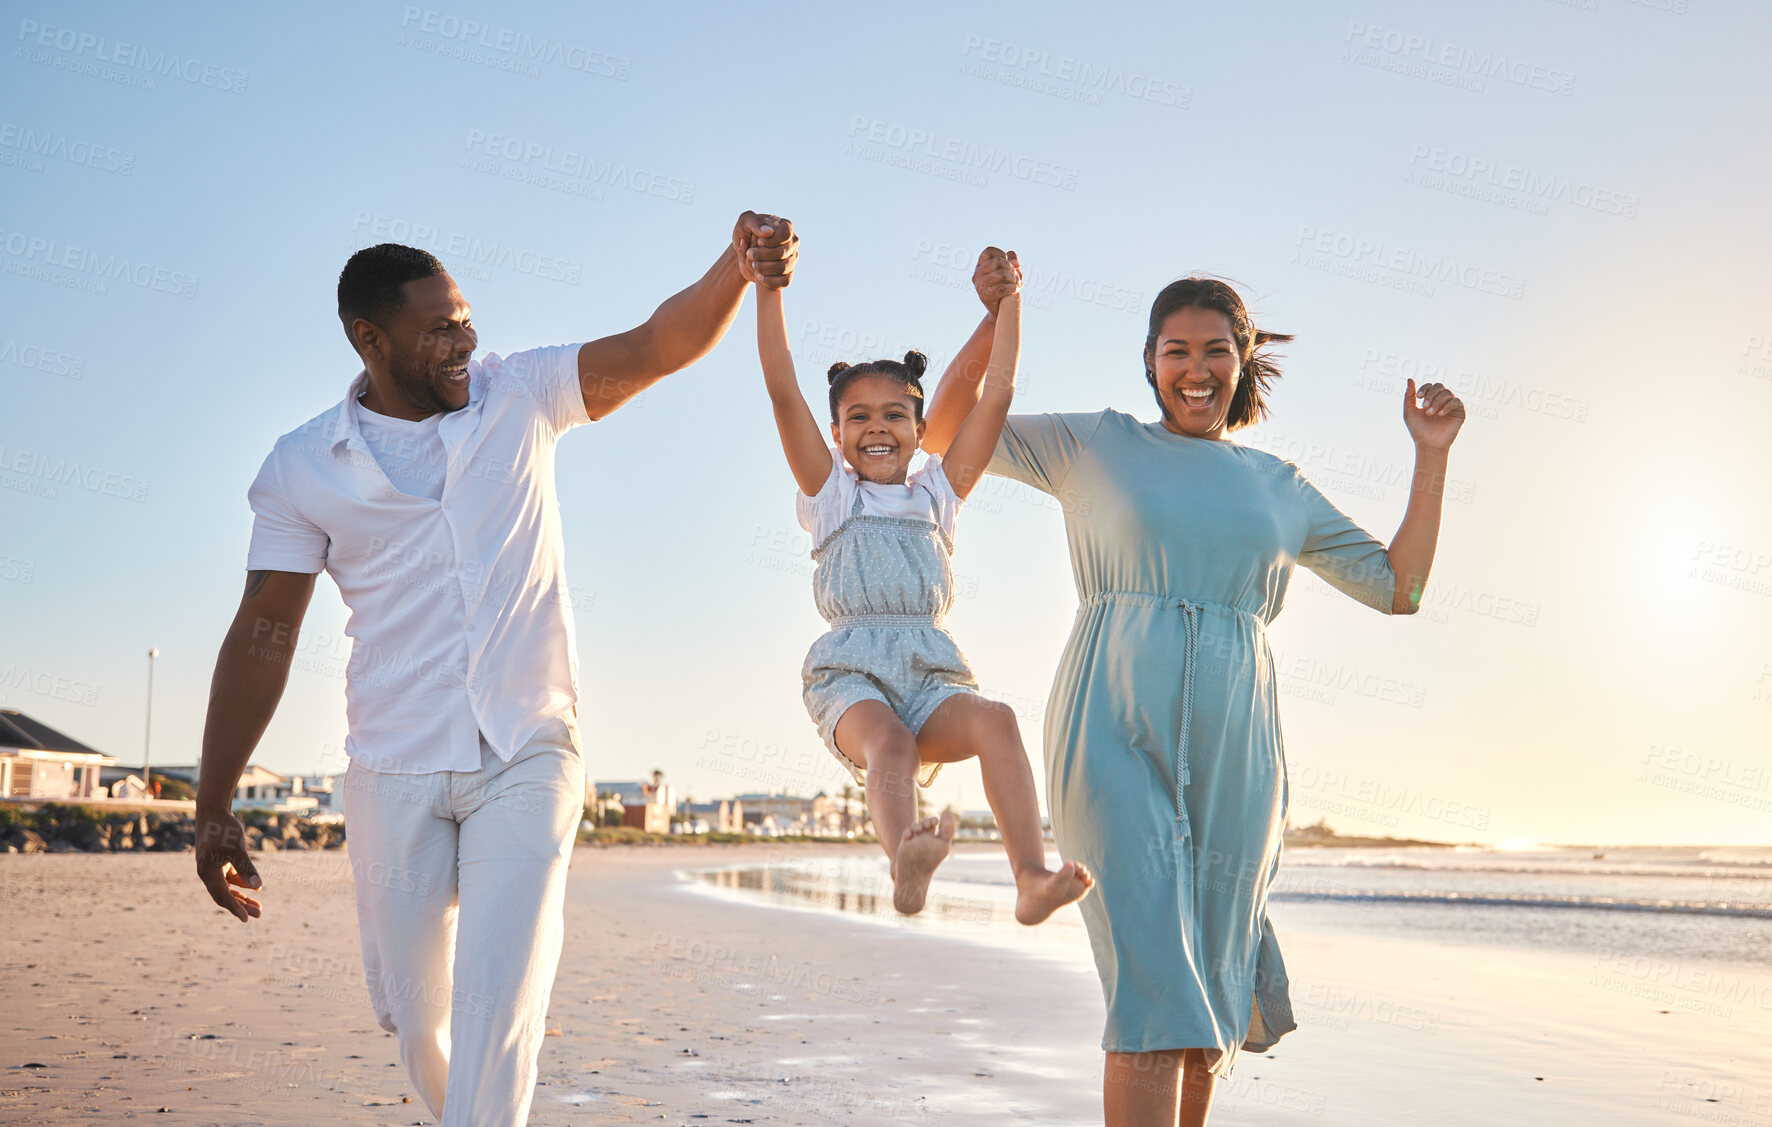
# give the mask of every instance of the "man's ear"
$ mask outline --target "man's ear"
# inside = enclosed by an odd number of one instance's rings
[[[379,327],[364,317],[357,317],[351,323],[349,335],[359,356],[366,360],[372,355],[379,355],[385,351],[385,335]]]

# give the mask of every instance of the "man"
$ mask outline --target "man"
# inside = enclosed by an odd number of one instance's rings
[[[467,303],[439,261],[424,251],[388,243],[355,253],[339,276],[339,317],[364,366],[341,403],[278,440],[248,494],[255,516],[244,596],[218,656],[204,734],[197,809],[197,871],[215,902],[244,922],[261,914],[260,902],[238,890],[262,888],[229,800],[279,701],[317,572],[330,572],[349,608],[353,650],[347,673],[348,757],[344,799],[367,983],[379,1024],[398,1035],[400,1055],[421,1096],[444,1125],[520,1125],[527,1118],[562,939],[564,882],[585,793],[576,716],[576,655],[554,481],[554,444],[568,428],[603,418],[650,385],[710,352],[734,319],[749,284],[787,286],[797,257],[797,238],[786,219],[744,212],[727,247],[701,280],[663,302],[642,326],[588,343],[472,359],[478,341]]]

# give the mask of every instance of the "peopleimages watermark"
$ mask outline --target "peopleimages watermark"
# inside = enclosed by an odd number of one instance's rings
[[[1772,597],[1772,550],[1701,538],[1692,550],[1687,577],[1731,589]]]
[[[397,45],[539,77],[541,64],[550,64],[589,75],[625,81],[631,76],[631,62],[628,58],[581,44],[571,43],[543,36],[539,37],[508,27],[488,25],[477,20],[415,6],[405,6],[401,18],[402,33]]]
[[[941,371],[947,361],[928,347],[927,342],[895,339],[885,332],[855,328],[808,319],[801,325],[796,353],[804,363],[823,365],[840,360],[853,363],[884,357],[896,358],[911,350],[924,352],[929,371]]]
[[[99,686],[91,682],[43,670],[35,670],[21,663],[13,663],[0,672],[0,693],[12,691],[24,691],[52,699],[87,707],[95,707],[98,702]]]
[[[36,572],[36,561],[14,556],[0,550],[0,580],[12,581],[27,584],[33,583]]]
[[[1349,693],[1370,699],[1420,708],[1425,704],[1426,686],[1415,682],[1308,655],[1283,654],[1275,650],[1273,657],[1275,672],[1282,681],[1280,686],[1282,694],[1307,697],[1331,705],[1340,693]]]
[[[1292,263],[1431,296],[1436,292],[1433,285],[1442,283],[1515,300],[1523,298],[1524,279],[1510,273],[1480,266],[1449,255],[1431,253],[1378,238],[1320,229],[1310,224],[1300,224]]]
[[[1742,352],[1742,362],[1738,370],[1739,374],[1750,375],[1757,378],[1772,380],[1772,337],[1755,334],[1748,337]]]
[[[1485,89],[1480,79],[1494,79],[1559,95],[1572,96],[1576,77],[1573,73],[1507,55],[1502,52],[1470,48],[1427,35],[1350,21],[1343,41],[1353,49],[1353,62],[1478,91]]]
[[[79,380],[83,378],[87,363],[84,357],[7,338],[0,341],[0,364],[15,364],[21,367],[68,379]]]
[[[1090,105],[1102,105],[1103,94],[1117,94],[1132,100],[1178,109],[1189,108],[1193,88],[1115,65],[1101,65],[1069,55],[1054,53],[980,35],[967,35],[962,50],[962,74],[1007,86]]]
[[[1068,271],[1035,265],[1024,267],[1022,292],[1024,301],[1036,308],[1052,308],[1052,298],[1059,297],[1122,312],[1141,312],[1144,301],[1143,292]],[[919,237],[913,245],[911,277],[955,288],[971,288],[977,252],[959,244]]]
[[[583,263],[524,248],[459,232],[445,231],[436,226],[361,210],[356,212],[352,226],[353,233],[384,241],[393,240],[430,250],[445,260],[475,268],[496,267],[538,278],[577,286],[582,278]],[[477,279],[489,280],[489,274]]]
[[[52,132],[39,132],[31,127],[8,121],[0,123],[0,162],[32,171],[43,171],[43,160],[58,160],[74,165],[126,176],[132,175],[136,158],[134,153]]]
[[[1502,407],[1577,422],[1587,422],[1590,401],[1525,384],[1510,378],[1495,379],[1441,362],[1376,348],[1363,349],[1354,386],[1395,397],[1406,391],[1406,380],[1413,379],[1418,386],[1436,382],[1448,386],[1460,397],[1471,417],[1500,418]]]
[[[1328,474],[1340,479],[1334,486],[1338,493],[1358,495],[1376,500],[1384,500],[1395,486],[1404,486],[1411,490],[1438,486],[1444,500],[1467,504],[1476,502],[1476,486],[1473,481],[1444,474],[1419,472],[1410,459],[1381,458],[1358,450],[1343,450],[1312,438],[1298,438],[1270,433],[1263,429],[1250,434],[1249,444],[1282,460],[1276,471],[1283,469],[1283,462],[1310,469],[1313,475]]]
[[[1772,1012],[1772,980],[1701,962],[1687,962],[1644,953],[1635,948],[1604,948],[1595,956],[1594,972],[1586,983],[1649,1000],[1658,1004],[1726,1018],[1733,1017],[1736,1005]]]
[[[158,88],[157,78],[165,78],[236,94],[245,94],[249,77],[246,71],[169,52],[30,19],[22,19],[16,41],[24,45],[14,55],[36,63],[151,90]]]
[[[102,252],[23,232],[0,229],[0,250],[5,256],[4,271],[102,294],[108,293],[108,282],[120,282],[188,299],[196,297],[199,279],[185,273],[109,252]]]
[[[1548,214],[1548,204],[1555,202],[1624,218],[1637,218],[1640,201],[1637,196],[1561,175],[1543,173],[1525,167],[1417,141],[1410,146],[1406,182],[1541,215]]]
[[[51,499],[59,497],[57,486],[71,486],[140,503],[147,499],[149,484],[146,480],[65,457],[42,454],[0,443],[0,488],[36,494]]]
[[[989,184],[986,174],[997,174],[1035,184],[1067,190],[1076,189],[1079,172],[1078,168],[992,144],[986,145],[963,138],[858,114],[852,116],[845,151],[850,156],[985,187]]]
[[[535,183],[551,189],[602,200],[602,188],[619,188],[671,202],[692,204],[696,185],[691,179],[637,166],[630,167],[625,161],[599,158],[591,154],[470,127],[466,144],[469,169],[506,179]]]
[[[1638,781],[1675,791],[1766,812],[1772,812],[1772,770],[1765,764],[1733,760],[1711,753],[1651,743],[1642,760]]]
[[[1663,1111],[1711,1123],[1727,1124],[1733,1127],[1762,1127],[1772,1120],[1772,1089],[1747,1086],[1731,1079],[1721,1079],[1692,1072],[1663,1067],[1657,1087],[1659,1098],[1647,1106],[1647,1110]]]

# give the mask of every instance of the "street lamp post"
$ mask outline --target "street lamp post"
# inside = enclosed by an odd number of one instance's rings
[[[144,726],[144,784],[150,798],[152,797],[151,774],[151,723],[154,662],[160,652],[157,647],[151,647],[148,653],[148,672],[146,712]]]

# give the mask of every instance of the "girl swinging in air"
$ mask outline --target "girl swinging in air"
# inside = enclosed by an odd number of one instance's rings
[[[920,912],[933,871],[947,855],[956,830],[952,813],[917,820],[914,786],[930,784],[943,764],[978,757],[986,795],[1007,850],[1018,890],[1015,918],[1035,925],[1089,890],[1094,878],[1075,861],[1049,871],[1032,773],[1012,710],[979,696],[973,671],[942,623],[954,600],[951,554],[956,515],[992,457],[1012,399],[1020,336],[1020,269],[1012,254],[1003,275],[992,350],[981,396],[950,443],[946,459],[932,455],[918,472],[906,472],[924,434],[923,354],[829,368],[830,446],[800,391],[788,343],[781,289],[757,288],[759,354],[785,454],[799,489],[796,512],[815,545],[814,601],[831,628],[813,644],[803,666],[804,700],[825,744],[865,788],[868,809],[891,864],[895,908],[904,914]]]

